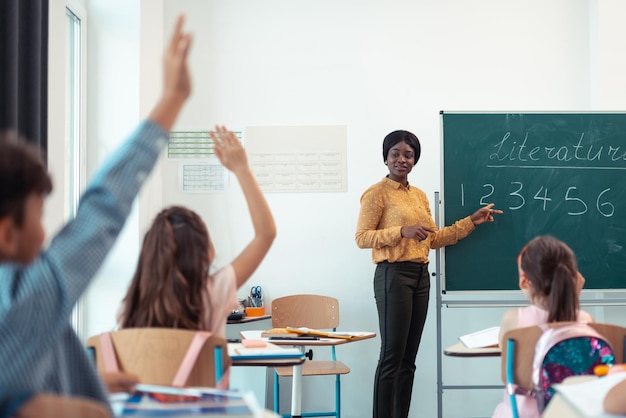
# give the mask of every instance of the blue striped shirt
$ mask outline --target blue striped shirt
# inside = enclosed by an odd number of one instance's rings
[[[9,263],[0,263],[0,388],[10,388],[14,393],[35,391],[84,396],[106,401],[106,391],[84,347],[73,330],[69,320],[74,305],[90,283],[122,229],[140,187],[152,169],[168,139],[168,133],[153,122],[144,121],[100,169],[81,198],[76,217],[67,223],[35,261],[26,266]]]

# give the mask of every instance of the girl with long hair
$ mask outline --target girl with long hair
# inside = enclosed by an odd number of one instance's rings
[[[215,250],[206,226],[198,214],[184,207],[174,206],[164,209],[157,215],[144,239],[136,271],[124,300],[118,320],[120,328],[141,327],[164,327],[205,330],[224,337],[227,316],[237,307],[237,289],[242,286],[257,268],[268,251],[276,235],[275,223],[268,205],[251,171],[242,145],[233,133],[222,126],[210,133],[214,143],[215,154],[223,165],[236,175],[246,200],[255,233],[252,240],[232,262],[210,276],[209,269],[215,257]]]
[[[533,239],[524,246],[517,258],[520,288],[530,302],[529,306],[507,311],[502,318],[500,329],[500,347],[505,348],[504,334],[512,329],[555,322],[577,321],[582,322],[593,322],[592,316],[587,312],[580,310],[579,301],[580,294],[585,280],[578,270],[577,260],[573,251],[563,242],[551,236],[540,236]],[[521,417],[540,417],[536,401],[530,397],[518,396],[517,403],[519,412]],[[508,395],[505,390],[503,402],[498,405],[494,412],[493,418],[512,417],[511,406]]]

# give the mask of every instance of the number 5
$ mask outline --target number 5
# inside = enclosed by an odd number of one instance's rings
[[[568,201],[576,201],[583,205],[584,208],[585,209],[579,212],[568,212],[568,215],[572,215],[574,216],[581,215],[587,212],[588,208],[587,204],[581,199],[576,197],[570,197],[570,191],[576,189],[576,187],[569,187],[566,193],[565,200]]]

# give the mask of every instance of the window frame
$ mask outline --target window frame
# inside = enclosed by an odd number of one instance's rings
[[[66,83],[65,90],[65,154],[66,159],[65,170],[65,182],[64,205],[66,209],[66,218],[71,219],[76,215],[79,199],[86,183],[86,151],[87,145],[86,136],[86,107],[87,99],[86,92],[87,56],[86,52],[87,38],[87,15],[84,0],[65,0],[65,27],[66,31],[65,44],[65,79]],[[72,312],[71,323],[79,338],[84,338],[84,310],[82,297],[77,302]],[[74,23],[69,19],[75,19]]]

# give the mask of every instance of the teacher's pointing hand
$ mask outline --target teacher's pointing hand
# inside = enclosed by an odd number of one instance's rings
[[[471,219],[475,225],[479,225],[486,222],[494,222],[493,214],[501,214],[504,212],[501,210],[493,209],[494,204],[491,203],[479,209],[471,215]]]

